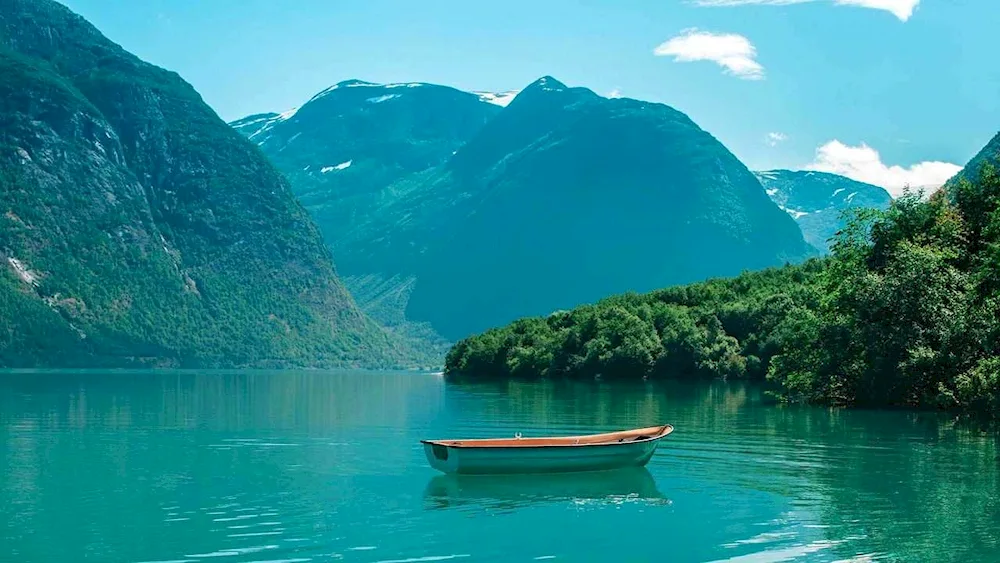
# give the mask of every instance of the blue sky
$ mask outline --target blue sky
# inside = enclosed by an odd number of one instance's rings
[[[295,107],[328,85],[351,78],[380,82],[425,81],[471,90],[515,90],[546,74],[570,85],[668,104],[684,112],[720,140],[751,168],[813,168],[838,172],[898,190],[903,183],[935,185],[974,155],[1000,128],[1000,66],[995,55],[996,22],[1000,21],[1000,2],[993,0],[506,0],[502,3],[459,0],[293,0],[62,0],[108,36],[143,59],[175,71],[192,84],[223,119]]]

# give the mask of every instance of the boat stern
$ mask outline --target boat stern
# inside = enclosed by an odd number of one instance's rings
[[[422,442],[425,455],[431,467],[439,471],[446,473],[457,473],[458,467],[457,452],[452,451],[453,449],[443,445],[431,442],[426,441]]]

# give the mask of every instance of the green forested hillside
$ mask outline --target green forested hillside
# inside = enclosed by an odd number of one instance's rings
[[[231,130],[178,75],[143,62],[106,39],[85,20],[52,0],[10,0],[0,3],[0,327],[0,366],[128,365],[354,365],[393,366],[423,359],[420,351],[382,329],[360,312],[335,274],[329,253],[309,215],[292,196],[287,182],[253,145]]]
[[[885,210],[860,210],[836,240],[830,257],[796,265],[638,295],[624,295],[547,317],[527,318],[458,342],[447,355],[446,373],[471,377],[732,377],[767,378],[777,385],[784,399],[840,405],[895,405],[955,408],[997,415],[1000,410],[1000,176],[988,165],[971,182],[962,178],[924,200],[919,194],[906,194]]]

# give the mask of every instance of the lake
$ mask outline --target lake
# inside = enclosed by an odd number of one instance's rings
[[[783,561],[996,561],[1000,556],[1000,474],[997,443],[934,413],[848,411],[774,405],[754,386],[735,384],[490,383],[458,386],[428,374],[351,372],[156,372],[45,372],[0,374],[0,560],[15,562],[97,561],[118,562],[406,562],[457,561],[760,562]],[[428,467],[418,439],[585,433],[661,424],[676,426],[644,470],[573,476],[456,478],[437,473]]]

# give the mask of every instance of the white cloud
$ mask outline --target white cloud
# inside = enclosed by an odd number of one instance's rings
[[[819,1],[832,1],[835,5],[852,6],[881,10],[889,12],[904,22],[910,18],[921,0],[694,0],[695,4],[700,6],[719,7],[754,5],[766,5],[781,6],[808,3]]]
[[[656,47],[653,52],[657,56],[673,56],[675,62],[710,61],[722,66],[727,73],[747,80],[759,80],[764,78],[764,69],[755,59],[757,51],[746,37],[736,34],[717,34],[692,28],[681,31],[680,35],[672,38]]]
[[[891,13],[904,22],[909,19],[920,2],[920,0],[836,0],[836,4],[841,5],[855,6],[887,11]]]
[[[615,88],[610,92],[608,93],[607,97],[612,99],[617,98],[621,98],[622,96],[620,89],[616,88]]]
[[[806,166],[805,169],[839,174],[853,179],[883,187],[894,197],[901,195],[907,186],[915,190],[923,188],[926,192],[934,191],[963,168],[952,163],[937,161],[926,161],[917,163],[907,168],[897,165],[889,166],[882,162],[880,154],[874,149],[863,143],[858,146],[850,146],[833,139],[817,149],[814,162]]]
[[[787,135],[783,133],[779,132],[771,132],[766,135],[765,141],[768,145],[773,147],[782,142],[787,140]]]

